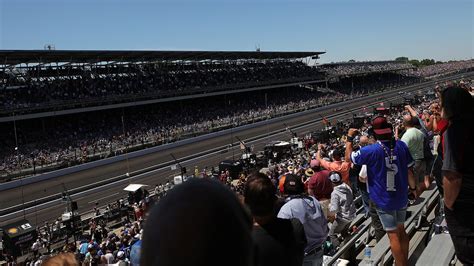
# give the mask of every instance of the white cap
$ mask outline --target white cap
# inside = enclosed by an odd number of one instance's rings
[[[330,181],[334,183],[338,183],[341,182],[342,179],[340,174],[336,172],[331,172],[330,176],[329,177]]]

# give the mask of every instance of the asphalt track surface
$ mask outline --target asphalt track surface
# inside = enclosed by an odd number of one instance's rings
[[[273,140],[287,140],[291,137],[285,130],[285,124],[292,128],[300,136],[323,127],[321,117],[327,117],[331,121],[338,119],[346,119],[352,117],[352,113],[361,113],[364,107],[369,111],[381,102],[389,103],[401,98],[399,91],[416,91],[433,87],[437,83],[445,80],[439,79],[393,90],[342,103],[316,109],[312,112],[305,112],[298,116],[251,129],[240,131],[236,129],[233,133],[199,142],[189,144],[131,159],[103,166],[90,169],[53,179],[0,192],[0,208],[2,212],[0,219],[0,226],[16,221],[24,216],[31,222],[37,225],[56,219],[65,211],[66,205],[59,198],[42,203],[41,199],[53,196],[58,197],[63,190],[63,186],[70,190],[79,191],[71,193],[72,199],[78,203],[79,213],[91,212],[96,202],[101,206],[127,196],[123,188],[130,183],[137,183],[149,185],[151,189],[157,184],[164,183],[178,173],[179,170],[171,170],[170,164],[172,163],[171,153],[187,168],[189,174],[193,173],[196,165],[200,170],[204,167],[217,166],[220,161],[227,159],[237,159],[242,155],[235,136],[239,137],[249,145],[254,145],[254,151],[262,150],[265,144]],[[465,73],[449,77],[450,80],[474,75],[472,73]],[[227,147],[231,141],[235,144],[231,150]],[[24,211],[20,209],[24,201],[26,207]],[[83,191],[79,187],[92,186]],[[131,173],[130,177],[124,176],[127,171]],[[5,211],[11,207],[12,211]]]

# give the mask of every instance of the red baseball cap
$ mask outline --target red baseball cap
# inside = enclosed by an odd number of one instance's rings
[[[389,124],[386,118],[382,116],[379,116],[372,120],[372,126],[374,133],[378,135],[382,135],[391,134],[392,132],[392,127],[390,123]]]

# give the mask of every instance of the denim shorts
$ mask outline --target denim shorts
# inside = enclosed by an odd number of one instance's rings
[[[398,224],[404,224],[404,223],[406,219],[406,207],[398,210],[393,210],[389,211],[380,209],[381,208],[376,207],[376,211],[379,217],[382,224],[384,230],[387,231],[394,231],[397,227]]]

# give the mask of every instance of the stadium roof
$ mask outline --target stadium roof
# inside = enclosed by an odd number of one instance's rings
[[[151,61],[176,61],[180,60],[187,61],[214,60],[262,59],[292,59],[310,57],[317,57],[326,52],[290,52],[268,51],[140,51],[100,50],[0,50],[0,65],[15,65],[25,63],[69,63],[73,62],[80,63],[89,63],[109,61],[128,62]]]

